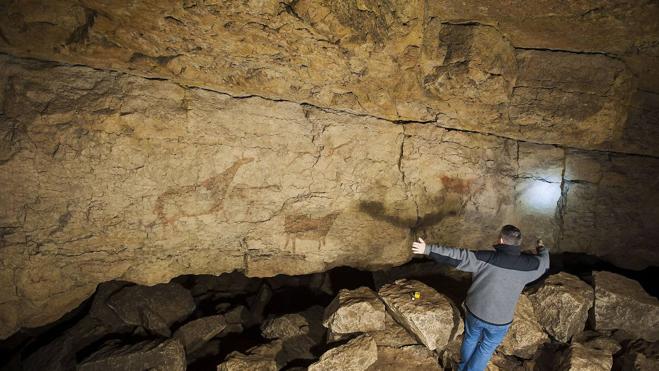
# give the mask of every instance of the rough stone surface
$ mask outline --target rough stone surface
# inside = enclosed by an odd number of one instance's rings
[[[504,355],[513,355],[522,358],[532,358],[539,346],[550,340],[539,323],[532,303],[526,294],[521,294],[518,302],[513,321],[499,349]]]
[[[186,354],[190,354],[201,348],[204,344],[224,330],[227,324],[226,321],[222,315],[215,315],[196,319],[185,324],[176,330],[173,337],[180,340],[184,347]]]
[[[626,345],[626,346],[621,355],[614,360],[614,369],[622,371],[651,371],[659,369],[659,342],[649,343],[642,340],[637,340]]]
[[[557,8],[554,2],[442,1],[347,2],[285,1],[213,2],[63,0],[47,2],[0,1],[0,221],[0,338],[55,320],[90,296],[100,282],[119,279],[153,286],[184,274],[216,274],[240,270],[253,277],[314,273],[343,265],[375,270],[407,262],[411,240],[421,233],[429,240],[473,248],[486,247],[503,219],[519,225],[528,236],[542,235],[555,250],[589,253],[630,269],[659,264],[659,229],[651,222],[659,219],[659,134],[658,19],[659,9],[653,2],[584,1]]]
[[[577,277],[568,273],[562,272],[548,277],[538,289],[529,296],[540,324],[552,337],[559,341],[566,343],[575,335],[583,331],[588,317],[588,313],[593,304],[594,293],[592,287]]]
[[[385,315],[385,325],[383,330],[373,331],[368,333],[376,342],[378,348],[383,347],[392,347],[401,348],[412,345],[419,344],[419,342],[414,335],[409,332],[402,326],[394,320],[392,316],[387,312]]]
[[[349,371],[367,370],[371,365],[375,363],[378,357],[378,347],[373,338],[366,334],[357,337],[340,346],[331,349],[324,353],[318,361],[310,365],[308,371],[335,370],[339,369]]]
[[[557,9],[551,0],[532,4],[445,0],[428,4],[422,1],[341,3],[306,1],[282,2],[277,1],[204,3],[148,0],[137,4],[124,0],[108,3],[96,0],[79,3],[69,0],[39,6],[32,2],[3,4],[0,21],[3,25],[0,50],[12,54],[127,71],[142,75],[166,78],[188,85],[204,86],[238,95],[258,95],[353,111],[391,119],[432,120],[447,126],[483,130],[540,141],[551,140],[580,146],[624,149],[630,147],[624,135],[631,97],[636,90],[658,92],[659,75],[656,71],[659,28],[655,23],[659,10],[652,2],[632,1],[621,6],[613,1],[584,1]],[[632,142],[637,150],[657,151],[646,143],[656,143],[656,138],[639,136]]]
[[[367,332],[381,330],[385,330],[385,305],[376,294],[369,287],[362,287],[352,290],[342,289],[333,300],[326,308],[324,314],[323,325],[329,329],[335,335],[341,335],[359,332]]]
[[[113,341],[108,342],[99,350],[91,355],[78,366],[77,370],[84,371],[142,371],[146,369],[164,371],[182,371],[186,370],[186,363],[185,352],[182,344],[177,339],[169,339],[164,341],[156,340],[150,340],[131,345],[123,345],[119,342]]]
[[[557,369],[563,371],[610,371],[613,364],[613,360],[611,354],[606,351],[590,348],[578,343],[573,343],[563,354]]]
[[[194,311],[195,304],[188,290],[177,284],[172,283],[168,284],[160,284],[153,286],[146,286],[138,285],[122,288],[107,299],[107,304],[127,325],[140,326],[149,331],[165,336],[171,336],[170,327],[176,322],[184,319]]]
[[[289,314],[285,314],[277,317],[266,319],[261,325],[261,333],[264,338],[269,339],[274,339],[278,338],[283,339],[301,335],[305,335],[309,333],[309,322],[304,316],[298,313],[291,313]]]
[[[442,350],[450,341],[463,332],[464,326],[460,313],[453,303],[446,297],[423,283],[414,280],[400,279],[391,284],[384,285],[378,292],[394,319],[414,335],[430,350]],[[412,300],[413,292],[419,292],[421,296],[418,300]]]
[[[423,345],[412,345],[401,347],[378,346],[377,351],[377,360],[366,370],[373,371],[377,371],[381,370],[392,371],[419,370],[438,371],[442,370],[438,364],[436,355]]]
[[[646,293],[638,282],[614,273],[603,271],[593,272],[593,282],[595,289],[595,298],[594,305],[590,320],[596,330],[613,330],[618,329],[626,331],[635,337],[653,341],[659,340],[659,300]]]
[[[217,366],[217,371],[240,371],[244,370],[267,371],[276,371],[281,368],[276,359],[277,355],[282,349],[282,340],[274,340],[272,342],[254,347],[247,350],[246,354],[235,352],[230,353],[222,363]]]
[[[276,356],[277,364],[284,365],[293,360],[300,359],[308,360],[317,358],[312,351],[312,348],[323,342],[326,331],[321,322],[324,308],[320,306],[313,306],[301,312],[297,313],[291,313],[266,319],[261,325],[261,333],[264,338],[271,339],[280,339],[282,343],[282,349]]]
[[[84,317],[47,344],[37,349],[23,361],[23,370],[42,370],[63,371],[75,369],[76,364],[76,353],[111,333],[118,328],[108,326],[90,317]]]

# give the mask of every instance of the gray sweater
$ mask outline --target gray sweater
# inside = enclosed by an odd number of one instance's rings
[[[427,244],[425,254],[438,262],[450,265],[460,270],[473,273],[472,278],[472,283],[468,291],[465,306],[466,310],[476,317],[491,324],[500,325],[505,325],[512,322],[517,301],[525,285],[541,277],[549,269],[549,251],[545,248],[541,248],[538,255],[522,254],[519,246],[511,245],[495,245],[495,251],[474,251],[431,244]]]

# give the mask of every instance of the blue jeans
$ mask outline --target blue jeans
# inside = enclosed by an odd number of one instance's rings
[[[467,311],[465,321],[465,330],[461,350],[461,361],[458,368],[459,371],[483,371],[486,367],[492,355],[507,333],[510,325],[496,325],[485,322],[477,318]]]

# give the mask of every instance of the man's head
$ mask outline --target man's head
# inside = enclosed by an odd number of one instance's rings
[[[512,225],[506,225],[502,227],[500,234],[500,243],[511,245],[520,245],[522,240],[521,231],[516,227]]]

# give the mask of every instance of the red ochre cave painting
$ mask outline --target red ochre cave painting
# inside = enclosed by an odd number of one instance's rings
[[[226,193],[238,170],[242,166],[254,160],[253,158],[243,158],[235,162],[223,172],[208,178],[196,184],[174,187],[170,188],[158,197],[155,204],[154,211],[160,220],[165,224],[172,224],[182,217],[191,217],[209,214],[216,212],[222,208]]]
[[[295,253],[295,245],[296,239],[309,240],[317,240],[319,251],[325,244],[325,238],[334,222],[339,214],[338,212],[334,212],[321,217],[314,218],[304,214],[291,214],[285,215],[284,230],[287,235],[287,239],[284,248],[285,250],[288,246],[290,241],[292,240],[292,252]]]

